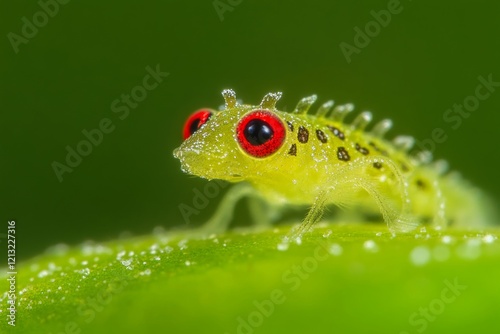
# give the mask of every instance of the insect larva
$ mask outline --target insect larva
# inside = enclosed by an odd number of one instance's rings
[[[355,107],[351,104],[334,106],[334,101],[328,101],[319,107],[315,115],[307,113],[316,99],[316,95],[301,99],[292,113],[276,110],[276,104],[282,93],[267,93],[259,105],[239,104],[233,90],[224,90],[225,108],[220,111],[209,109],[200,109],[188,118],[184,128],[184,143],[174,151],[174,156],[180,160],[184,172],[208,179],[219,179],[237,183],[227,194],[206,228],[211,231],[221,231],[226,229],[230,221],[235,204],[241,197],[250,197],[253,201],[266,203],[265,207],[257,204],[252,212],[259,224],[269,224],[272,211],[282,210],[288,205],[306,205],[311,207],[302,225],[302,233],[321,218],[326,205],[349,206],[356,210],[371,214],[378,211],[393,232],[407,232],[422,224],[429,224],[437,229],[452,225],[473,226],[483,225],[489,222],[485,197],[480,191],[458,177],[446,173],[448,165],[442,161],[433,162],[430,152],[410,153],[415,141],[411,136],[397,136],[391,141],[383,138],[393,125],[389,119],[383,120],[367,131],[373,115],[369,112],[362,112],[349,124],[343,120]]]

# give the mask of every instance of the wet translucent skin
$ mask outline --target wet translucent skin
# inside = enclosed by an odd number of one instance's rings
[[[403,145],[383,139],[383,133],[391,126],[386,123],[369,131],[364,130],[372,115],[364,113],[350,124],[343,122],[343,116],[350,107],[341,106],[334,110],[331,117],[324,116],[331,107],[328,103],[318,110],[318,115],[306,113],[316,97],[304,98],[293,113],[276,110],[275,105],[281,94],[267,94],[260,105],[240,105],[236,103],[234,92],[227,90],[222,93],[226,100],[226,108],[221,111],[213,111],[212,117],[197,131],[183,142],[174,152],[174,156],[180,160],[183,172],[208,179],[220,179],[232,182],[246,182],[227,194],[231,199],[224,199],[215,215],[207,224],[208,229],[224,230],[230,222],[232,208],[240,197],[249,196],[265,202],[267,210],[254,214],[261,224],[274,211],[281,209],[286,204],[311,206],[311,210],[304,221],[303,227],[307,227],[319,220],[325,206],[333,204],[353,211],[371,213],[380,212],[392,232],[408,231],[423,223],[439,228],[450,226],[481,226],[487,224],[490,219],[488,200],[481,192],[464,181],[455,173],[445,173],[442,162],[432,163],[408,154],[409,144]],[[268,110],[280,118],[287,125],[284,143],[274,154],[263,158],[253,157],[243,150],[236,137],[236,129],[239,122],[247,113],[259,109]],[[309,133],[304,137],[304,129]]]

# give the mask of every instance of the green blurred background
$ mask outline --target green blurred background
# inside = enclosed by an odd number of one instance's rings
[[[480,75],[500,81],[500,3],[492,1],[401,1],[402,10],[348,63],[339,46],[343,42],[353,44],[355,26],[363,28],[373,18],[369,11],[387,9],[388,1],[250,1],[222,0],[230,9],[219,15],[212,1],[71,1],[59,7],[59,12],[15,53],[8,37],[9,32],[21,35],[24,16],[31,20],[42,9],[36,1],[0,1],[0,31],[4,36],[0,48],[1,148],[0,166],[1,184],[1,234],[9,219],[17,220],[18,259],[28,258],[57,243],[75,244],[87,240],[106,240],[127,232],[138,235],[151,232],[157,226],[170,227],[186,225],[178,208],[179,204],[192,202],[194,188],[203,189],[205,181],[183,175],[171,151],[180,144],[183,122],[192,111],[205,106],[216,107],[222,104],[221,89],[233,88],[244,102],[255,104],[266,92],[279,90],[285,93],[278,106],[290,110],[302,96],[317,93],[321,102],[331,98],[340,103],[354,102],[359,110],[372,110],[377,119],[391,117],[396,125],[391,134],[411,134],[422,140],[429,137],[434,128],[442,127],[449,139],[436,147],[435,156],[446,158],[455,169],[496,198],[500,195],[497,160],[498,124],[500,120],[500,89],[480,104],[479,108],[456,130],[442,120],[445,110],[473,95]],[[81,164],[59,182],[51,166],[54,161],[64,163],[67,145],[74,148],[84,137],[81,131],[95,129],[103,118],[111,119],[115,127]],[[157,66],[171,74],[122,120],[111,109],[111,103],[143,82],[147,66]],[[218,204],[218,197],[192,221],[192,225],[203,222]]]

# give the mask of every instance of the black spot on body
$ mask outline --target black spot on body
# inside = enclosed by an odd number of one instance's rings
[[[401,170],[402,168],[403,172],[407,172],[409,171],[409,167],[404,163],[401,163]]]
[[[381,169],[382,168],[382,164],[379,162],[374,162],[373,165],[373,167],[377,169]]]
[[[364,155],[368,155],[369,154],[369,150],[367,148],[363,147],[361,147],[357,142],[355,145],[356,150],[360,152],[360,153]]]
[[[417,179],[416,181],[416,185],[421,189],[422,189],[422,190],[427,188],[427,187],[426,183],[422,180],[421,179]]]
[[[381,153],[381,154],[385,156],[389,156],[388,152],[387,151],[380,148],[373,142],[369,142],[369,145],[373,147],[376,151]]]
[[[293,144],[292,144],[289,150],[288,154],[294,156],[296,156],[297,152],[297,147],[295,143]]]
[[[290,131],[292,132],[294,131],[294,127],[292,123],[289,121],[287,121],[287,124]]]
[[[324,132],[318,129],[316,131],[317,138],[323,143],[327,143],[327,137]]]
[[[347,151],[344,147],[339,147],[337,151],[337,156],[339,160],[344,161],[349,161],[350,159],[350,157]]]
[[[344,133],[337,128],[333,126],[327,126],[330,131],[337,137],[342,140],[346,139]]]
[[[307,143],[309,138],[309,133],[307,129],[305,127],[301,126],[298,129],[298,133],[297,137],[299,142],[302,143]]]

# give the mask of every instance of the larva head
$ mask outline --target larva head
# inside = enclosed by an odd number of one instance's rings
[[[259,106],[241,105],[237,103],[235,93],[231,90],[224,90],[223,94],[225,101],[225,109],[221,111],[206,109],[199,110],[190,116],[183,127],[184,141],[181,146],[174,151],[174,156],[181,161],[183,171],[208,179],[222,179],[230,181],[251,180],[257,177],[267,177],[277,170],[277,161],[285,157],[287,153],[284,147],[287,136],[287,129],[285,123],[275,108],[275,104],[280,97],[282,93],[271,93],[266,95]]]

